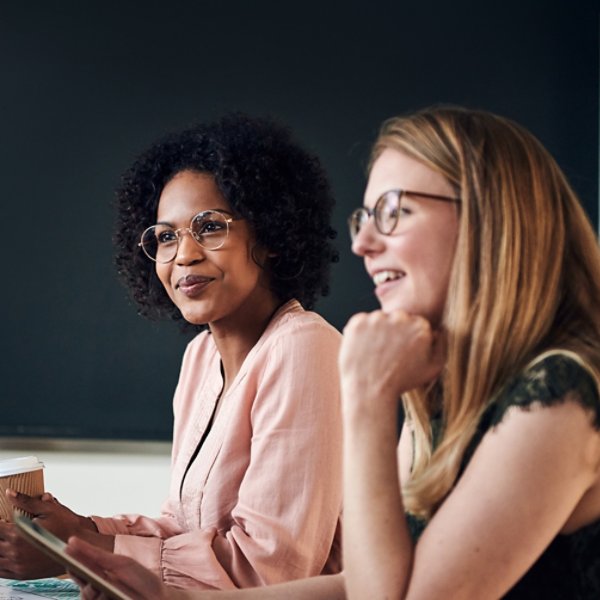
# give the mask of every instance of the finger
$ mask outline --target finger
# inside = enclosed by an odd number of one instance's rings
[[[10,522],[7,521],[3,519],[0,519],[0,540],[6,539],[5,538],[5,537],[10,527]]]
[[[115,566],[120,565],[120,560],[115,555],[74,536],[71,536],[65,549],[68,554],[79,560],[88,566],[97,573],[102,573],[110,570]]]
[[[44,492],[40,498],[40,500],[44,502],[48,502],[59,503],[58,499],[48,492]]]
[[[0,542],[13,542],[15,538],[15,528],[14,524],[6,521],[0,523]]]
[[[105,579],[110,580],[111,565],[115,562],[120,563],[120,558],[74,536],[71,536],[65,549],[68,554],[78,560],[92,570],[100,575]],[[87,582],[79,576],[72,576],[81,589],[81,598],[84,600],[104,600],[108,597],[94,588],[92,583]]]
[[[70,571],[68,571],[68,574],[73,581],[80,587],[81,594],[81,598],[91,599],[99,598],[99,593],[93,587],[93,586]]]
[[[23,493],[21,493],[9,488],[6,491],[6,495],[10,503],[14,506],[34,515],[40,513],[40,502],[39,498],[35,498]]]
[[[79,577],[79,576],[72,571],[68,569],[67,574],[69,577],[71,579],[81,588],[88,584],[87,583],[87,582]]]
[[[81,589],[81,596],[82,600],[102,600],[106,597],[102,593],[98,591],[90,584],[85,584]]]

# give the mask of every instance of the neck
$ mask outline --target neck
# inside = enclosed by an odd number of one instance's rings
[[[239,371],[246,357],[257,342],[267,327],[272,317],[281,304],[275,297],[270,297],[257,304],[249,302],[236,316],[235,322],[228,321],[227,323],[214,322],[209,324],[212,335],[221,359],[224,376],[224,383],[222,395],[226,392]]]

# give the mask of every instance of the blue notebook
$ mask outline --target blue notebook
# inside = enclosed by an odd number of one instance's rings
[[[56,578],[50,578],[20,581],[0,578],[0,600],[30,600],[42,598],[47,598],[59,600],[80,599],[79,588],[73,581],[68,579]]]

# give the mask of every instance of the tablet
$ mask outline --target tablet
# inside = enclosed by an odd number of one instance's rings
[[[87,566],[65,552],[66,543],[38,524],[27,517],[14,512],[14,522],[21,535],[40,550],[62,565],[75,575],[90,583],[98,590],[117,600],[132,600],[128,596]]]

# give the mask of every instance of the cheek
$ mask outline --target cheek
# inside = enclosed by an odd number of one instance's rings
[[[413,276],[422,282],[429,290],[437,295],[446,290],[450,276],[455,250],[455,239],[444,231],[439,237],[429,238],[435,240],[427,245],[427,239],[422,237],[411,244],[410,253],[405,254],[410,261],[410,265],[413,269]],[[427,293],[427,290],[421,290],[422,293]]]
[[[158,278],[161,283],[169,295],[170,297],[172,292],[172,287],[170,281],[171,269],[169,264],[162,264],[156,263],[155,271]]]
[[[436,250],[435,255],[430,257],[428,272],[432,288],[439,299],[443,299],[443,303],[445,303],[451,274],[455,250],[455,240],[448,239],[446,243],[440,243]]]
[[[241,280],[255,281],[265,269],[260,265],[264,265],[267,260],[266,252],[248,245],[243,253],[241,252],[230,265],[229,272]]]

